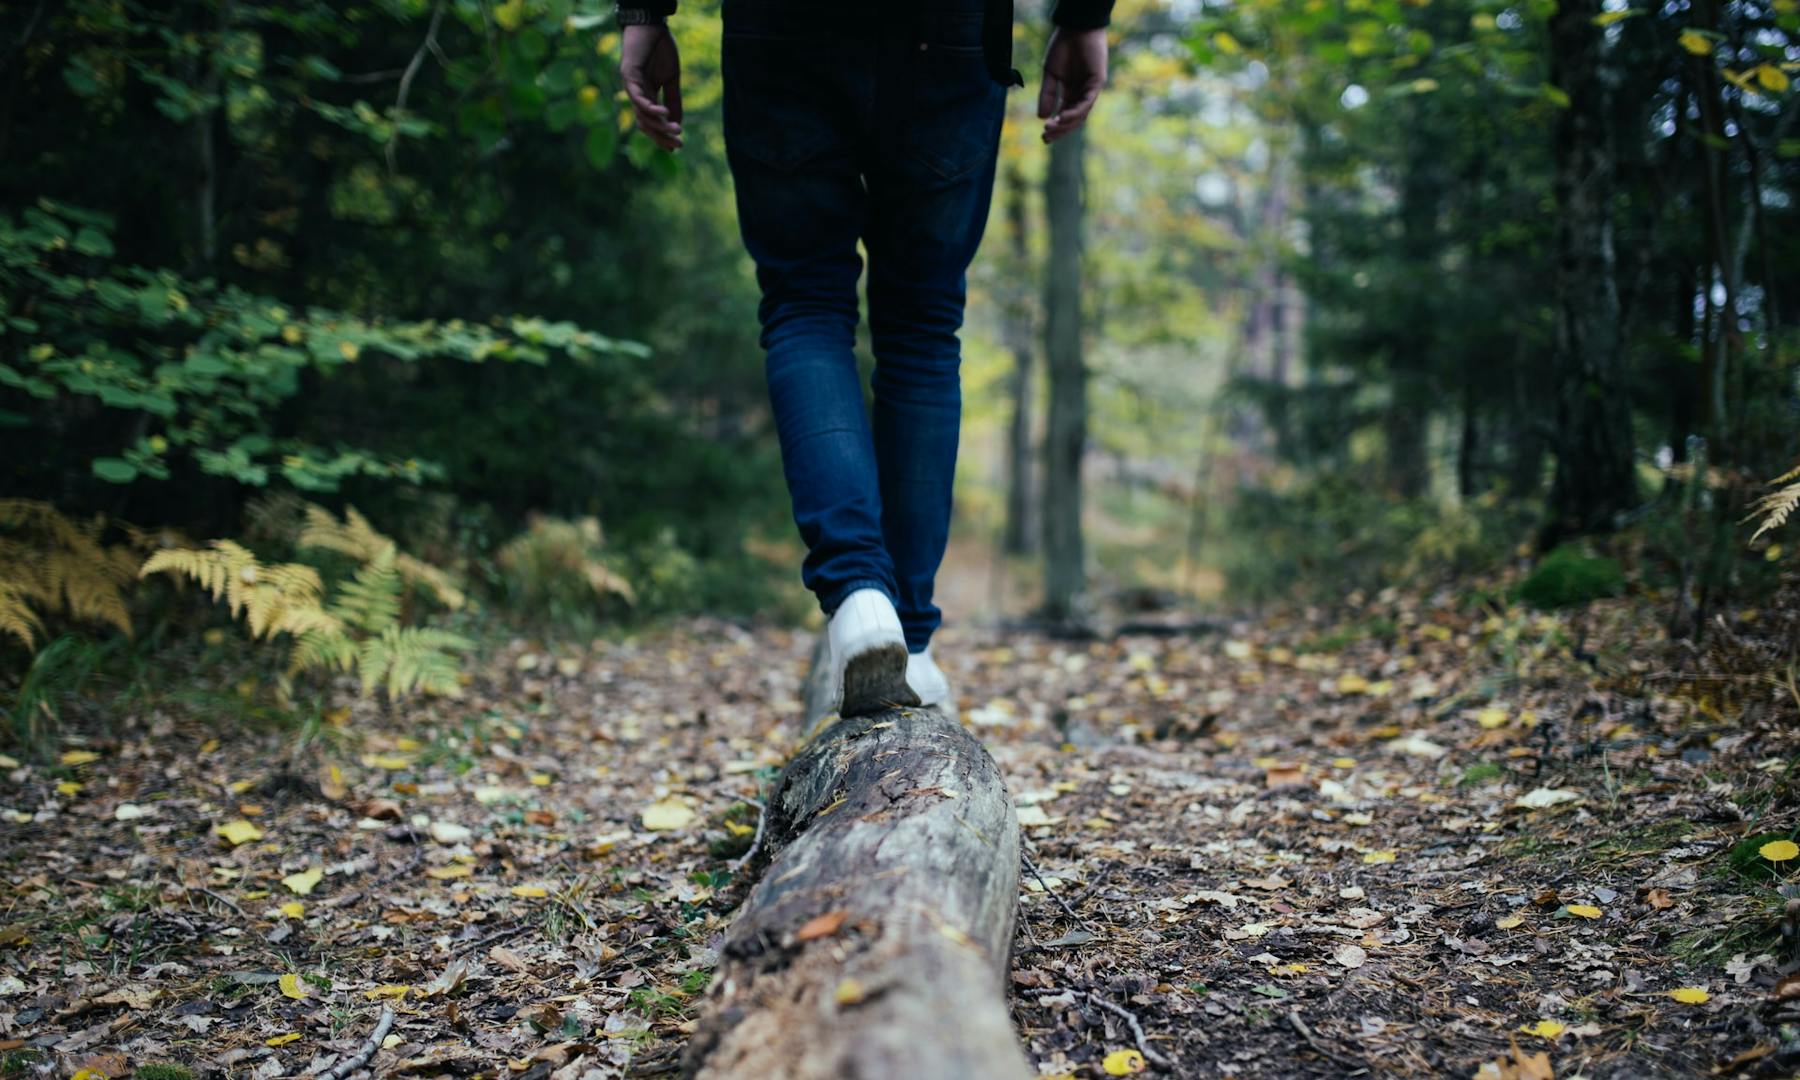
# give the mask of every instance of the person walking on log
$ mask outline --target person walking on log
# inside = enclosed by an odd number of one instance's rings
[[[766,374],[795,521],[808,551],[801,574],[828,617],[829,671],[840,715],[858,715],[889,706],[947,702],[950,690],[928,647],[942,616],[933,602],[933,583],[947,544],[961,409],[959,340],[969,267],[988,217],[1007,87],[1024,83],[1010,65],[1012,0],[723,0],[724,137],[744,243],[756,266]],[[1110,0],[1058,0],[1037,110],[1048,143],[1083,125],[1105,83]],[[621,74],[639,129],[667,151],[682,146],[683,115],[677,45],[667,24],[676,0],[624,0],[616,11],[623,30]],[[859,240],[868,258],[869,327],[876,364],[868,416],[853,347],[858,320]]]

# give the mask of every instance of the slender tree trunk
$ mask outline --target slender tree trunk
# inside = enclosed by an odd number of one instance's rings
[[[1612,213],[1617,164],[1610,134],[1604,73],[1605,37],[1593,21],[1602,11],[1602,0],[1560,0],[1551,24],[1551,81],[1569,97],[1554,131],[1555,187],[1558,221],[1554,282],[1556,313],[1553,353],[1557,374],[1556,433],[1557,465],[1544,541],[1552,542],[1566,534],[1609,529],[1636,501],[1630,408],[1625,389]]]
[[[1052,145],[1045,187],[1049,237],[1049,253],[1045,292],[1045,345],[1049,383],[1049,405],[1044,450],[1045,615],[1054,621],[1072,621],[1085,586],[1082,523],[1082,474],[1087,422],[1086,373],[1082,348],[1082,252],[1084,132],[1078,130]]]
[[[1390,381],[1392,395],[1385,421],[1387,449],[1387,487],[1405,499],[1425,496],[1430,482],[1428,439],[1433,394],[1432,362],[1434,317],[1428,288],[1413,288],[1406,304],[1409,310],[1404,329],[1392,343]],[[1414,146],[1402,186],[1400,212],[1402,258],[1424,276],[1436,262],[1439,252],[1438,224],[1443,190],[1438,166],[1430,147]]]
[[[1701,156],[1704,235],[1708,265],[1703,285],[1708,291],[1708,303],[1716,309],[1716,319],[1709,320],[1711,331],[1702,342],[1702,370],[1703,432],[1712,443],[1711,458],[1716,464],[1730,460],[1728,445],[1731,425],[1727,407],[1727,387],[1731,379],[1732,344],[1737,334],[1736,302],[1739,289],[1735,275],[1736,261],[1727,249],[1729,241],[1725,205],[1724,154],[1719,147],[1729,145],[1724,130],[1717,74],[1710,56],[1695,56],[1691,60],[1695,73],[1695,90],[1702,127]],[[1707,29],[1717,32],[1719,13],[1715,0],[1702,0],[1694,6],[1699,23]],[[1712,304],[1715,280],[1723,292],[1722,303]]]
[[[1021,169],[1012,165],[1005,174],[1006,221],[1010,255],[1013,263],[1012,280],[1018,283],[1008,301],[1004,334],[1014,362],[1009,388],[1013,411],[1008,431],[1006,513],[1003,535],[1003,550],[1012,555],[1028,554],[1033,545],[1032,514],[1033,504],[1031,448],[1032,410],[1033,324],[1028,285],[1030,268],[1027,217],[1027,185]]]

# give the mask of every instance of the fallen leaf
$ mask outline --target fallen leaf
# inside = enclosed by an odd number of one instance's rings
[[[1598,919],[1602,917],[1603,913],[1601,909],[1591,905],[1573,904],[1566,906],[1564,910],[1570,915],[1586,919]]]
[[[1352,942],[1338,946],[1333,955],[1334,962],[1347,969],[1355,969],[1360,967],[1367,961],[1367,954],[1364,949]]]
[[[1678,1002],[1685,1004],[1697,1005],[1707,1003],[1710,999],[1710,994],[1706,989],[1695,987],[1686,987],[1667,991],[1668,996]]]
[[[315,867],[307,870],[284,877],[281,882],[283,886],[296,895],[303,896],[310,895],[323,878],[323,869]]]
[[[1114,1051],[1106,1055],[1102,1063],[1102,1068],[1108,1076],[1124,1076],[1143,1072],[1148,1066],[1141,1052],[1134,1049]]]
[[[1578,792],[1567,789],[1556,789],[1539,787],[1513,801],[1513,806],[1522,809],[1542,809],[1564,803],[1581,801],[1582,797]]]
[[[697,815],[694,810],[678,797],[672,796],[647,806],[641,813],[642,826],[648,831],[670,831],[682,829],[692,824]]]
[[[1555,1020],[1547,1019],[1541,1019],[1531,1026],[1522,1026],[1519,1030],[1523,1033],[1540,1037],[1550,1040],[1554,1040],[1566,1031],[1566,1025]]]
[[[88,750],[75,749],[63,752],[59,758],[59,763],[64,766],[74,767],[89,764],[101,759],[100,753]]]
[[[264,1045],[272,1047],[277,1047],[297,1041],[302,1038],[302,1033],[291,1032],[266,1039]]]
[[[1515,914],[1499,918],[1495,923],[1496,928],[1504,930],[1516,928],[1524,923],[1523,917]]]
[[[465,863],[453,863],[447,865],[429,868],[425,872],[427,876],[437,880],[452,880],[472,877],[474,869],[472,865]]]
[[[1764,844],[1759,849],[1759,855],[1767,861],[1777,863],[1790,861],[1800,857],[1800,845],[1788,840],[1779,840]]]
[[[1378,865],[1396,862],[1397,854],[1394,850],[1378,850],[1364,853],[1362,857],[1362,862],[1367,865]]]
[[[247,820],[239,819],[214,827],[214,834],[220,837],[233,847],[262,839],[264,835],[263,831]]]
[[[122,803],[114,809],[114,819],[118,821],[128,821],[137,820],[153,815],[155,811],[153,807],[145,807],[129,803]]]
[[[847,918],[847,910],[838,909],[814,917],[808,920],[795,932],[795,941],[803,942],[830,936],[838,932]]]
[[[538,885],[519,885],[511,888],[510,892],[513,897],[535,899],[547,898],[548,892],[545,887]]]
[[[862,984],[854,978],[847,978],[840,981],[836,986],[834,995],[837,1003],[841,1006],[850,1006],[860,1003],[866,995]]]
[[[443,821],[432,821],[428,830],[434,841],[447,846],[452,846],[467,842],[473,838],[473,831],[465,826],[455,823]]]
[[[280,976],[278,982],[279,990],[284,996],[296,1000],[304,1000],[309,994],[306,986],[297,974],[289,973]]]
[[[529,967],[523,959],[515,953],[501,946],[496,945],[489,950],[488,957],[502,967],[519,974],[525,974],[529,972]]]
[[[1652,888],[1645,893],[1645,902],[1651,907],[1659,910],[1666,909],[1672,906],[1674,902],[1672,897],[1667,890],[1659,888]]]

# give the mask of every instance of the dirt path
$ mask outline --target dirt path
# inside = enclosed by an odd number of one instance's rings
[[[940,645],[964,709],[1009,776],[1033,854],[1013,972],[1018,1028],[1043,1073],[1089,1077],[1132,1064],[1131,1016],[1175,1076],[1474,1075],[1483,1064],[1546,1056],[1558,1076],[1783,1075],[1800,1066],[1800,979],[1792,978],[1794,916],[1775,886],[1800,879],[1756,853],[1796,829],[1795,724],[1756,695],[1655,696],[1639,675],[1656,653],[1627,606],[1597,609],[1577,622],[1463,611],[1401,599],[1362,605],[1348,622],[1246,624],[1218,636],[1077,643],[948,631]],[[167,701],[146,704],[58,765],[9,766],[0,793],[8,889],[0,930],[0,1077],[43,1067],[115,1077],[152,1061],[265,1077],[314,1074],[362,1047],[386,1007],[397,1020],[373,1060],[377,1075],[621,1076],[671,1070],[743,882],[730,869],[754,833],[756,796],[800,735],[793,729],[807,640],[698,622],[628,643],[549,651],[520,642],[500,653],[463,698],[390,715],[364,704],[329,718],[315,747],[291,755],[292,733],[229,737]]]

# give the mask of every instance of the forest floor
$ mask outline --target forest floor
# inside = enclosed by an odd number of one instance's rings
[[[939,645],[969,723],[1002,765],[1021,811],[1030,859],[1012,973],[1014,1014],[1028,1053],[1043,1074],[1093,1078],[1133,1064],[1134,1033],[1100,999],[1135,1017],[1168,1076],[1260,1078],[1367,1075],[1516,1077],[1787,1076],[1800,1066],[1800,915],[1798,862],[1771,862],[1800,822],[1794,699],[1756,675],[1748,636],[1693,657],[1663,639],[1649,602],[1608,600],[1570,617],[1462,604],[1450,595],[1350,597],[1341,608],[1081,642],[999,630],[947,630]],[[518,640],[490,656],[461,699],[391,709],[361,702],[333,712],[304,746],[290,731],[230,732],[167,699],[117,717],[107,733],[61,746],[52,764],[4,761],[0,946],[0,1075],[127,1076],[145,1063],[182,1062],[201,1075],[316,1076],[369,1044],[374,1075],[598,1078],[674,1071],[724,929],[750,881],[732,868],[755,834],[756,800],[795,745],[809,635],[697,621],[627,640],[554,647]],[[1764,633],[1796,633],[1791,612],[1761,615]]]

